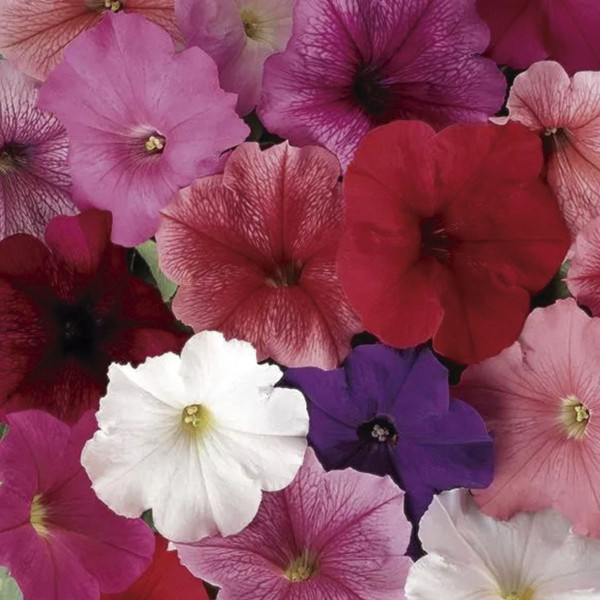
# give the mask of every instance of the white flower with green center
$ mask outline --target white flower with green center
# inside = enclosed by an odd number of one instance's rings
[[[249,343],[236,340],[227,341],[218,332],[204,332],[191,337],[180,356],[170,353],[150,359],[138,367],[114,364],[110,366],[108,388],[97,415],[99,429],[83,449],[82,462],[100,499],[119,515],[137,518],[145,509],[152,509],[155,526],[164,537],[177,542],[193,542],[213,534],[230,535],[238,532],[251,522],[258,510],[263,491],[278,491],[290,483],[303,462],[308,428],[308,416],[303,395],[297,390],[273,388],[283,373],[276,365],[257,364],[255,351]]]
[[[510,521],[499,521],[480,512],[467,490],[455,490],[436,497],[421,522],[419,536],[428,555],[413,564],[407,580],[405,592],[409,600],[600,600],[600,540],[580,537],[573,533],[568,521],[553,509],[532,513],[519,512]]]

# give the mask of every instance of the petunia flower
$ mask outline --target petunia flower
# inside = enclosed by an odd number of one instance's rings
[[[207,52],[215,61],[219,69],[220,81],[224,90],[238,94],[237,111],[242,115],[249,113],[255,108],[260,95],[264,62],[271,55],[284,49],[291,36],[293,0],[176,0],[175,7],[178,25],[189,46],[198,46]]]
[[[432,338],[436,351],[458,362],[471,363],[496,354],[516,339],[529,311],[530,295],[542,289],[552,279],[568,249],[569,237],[555,200],[540,176],[543,160],[540,142],[536,135],[515,123],[501,127],[490,124],[456,125],[437,134],[424,123],[398,121],[375,130],[365,137],[345,178],[346,228],[338,256],[341,285],[364,322],[365,328],[393,347],[408,348]]]
[[[506,64],[518,69],[528,69],[534,62],[550,58],[559,62],[571,73],[583,70],[600,70],[600,5],[593,0],[502,0],[476,0],[479,13],[489,26],[491,31],[491,42],[487,53],[500,64]]]
[[[427,348],[398,351],[379,344],[356,347],[344,362],[342,368],[326,371],[315,368],[287,369],[282,384],[299,388],[307,398],[310,421],[309,441],[326,469],[353,467],[360,471],[389,476],[406,491],[405,510],[410,521],[416,526],[437,491],[458,487],[486,488],[492,481],[493,469],[492,442],[479,415],[467,404],[450,398],[447,371]],[[412,552],[419,549],[413,545]]]
[[[489,40],[488,28],[477,15],[474,0],[298,0],[295,4],[292,36],[285,51],[268,59],[265,64],[262,98],[257,112],[268,129],[300,146],[310,143],[323,145],[337,154],[344,170],[352,158],[360,139],[373,127],[398,119],[421,119],[438,128],[457,122],[484,121],[502,106],[506,84],[504,78],[491,60],[476,55],[485,50]]]
[[[535,309],[528,318],[519,340],[497,356],[467,369],[455,394],[475,407],[484,418],[493,435],[495,446],[495,475],[492,485],[485,490],[474,490],[476,501],[487,514],[504,519],[521,510],[538,510],[553,507],[570,519],[578,534],[600,537],[600,421],[596,413],[600,414],[600,319],[590,317],[570,298],[545,308]]]
[[[0,61],[0,239],[15,233],[28,233],[42,237],[49,219],[60,214],[72,214],[76,210],[71,201],[70,188],[71,182],[67,162],[68,140],[67,133],[55,117],[36,108],[38,90],[33,80],[19,72],[8,61]]]
[[[95,28],[80,35],[67,49],[64,59],[52,72],[40,90],[40,106],[57,114],[67,129],[70,141],[69,161],[73,177],[73,199],[80,208],[93,207],[109,210],[114,214],[113,241],[126,246],[134,246],[150,238],[158,226],[158,212],[180,188],[190,184],[196,177],[214,172],[220,164],[220,154],[246,137],[249,129],[234,112],[235,96],[221,91],[215,62],[198,47],[176,54],[170,37],[165,31],[136,14],[114,14],[106,17]]]
[[[95,428],[95,421],[90,411],[72,428],[43,411],[32,410],[11,414],[8,418],[9,432],[0,445],[0,564],[5,565],[18,584],[25,600],[98,600],[101,592],[114,593],[126,589],[150,564],[154,546],[153,534],[143,521],[125,519],[114,514],[96,497],[79,460],[82,447]]]
[[[151,565],[143,574],[127,591],[117,594],[103,594],[100,600],[209,600],[208,595],[202,581],[196,578],[180,563],[177,553],[173,550],[168,550],[168,542],[161,535],[156,535],[156,549]]]
[[[148,356],[180,348],[183,340],[168,309],[155,289],[128,273],[126,251],[110,243],[110,214],[97,211],[90,211],[74,217],[57,217],[50,222],[46,234],[46,245],[30,235],[14,235],[0,242],[0,408],[5,412],[39,407],[71,423],[89,408],[95,408],[106,388],[108,367],[111,361],[140,363]]]
[[[51,70],[62,60],[67,45],[81,33],[93,27],[109,14],[121,11],[140,14],[168,31],[175,40],[181,41],[181,36],[175,23],[174,0],[3,0],[0,4],[0,52],[21,70],[38,79],[44,79]]]
[[[585,226],[578,236],[573,249],[574,254],[568,270],[567,285],[570,291],[579,303],[589,308],[594,316],[600,317],[600,216]]]
[[[435,499],[421,523],[421,538],[428,554],[412,566],[406,583],[406,595],[409,600],[495,600],[596,600],[600,595],[600,542],[579,537],[571,531],[568,521],[552,510],[533,513],[519,513],[508,522],[500,522],[482,514],[465,490],[456,490],[442,494]]]
[[[216,533],[230,535],[239,532],[254,518],[261,500],[261,490],[272,491],[281,489],[290,483],[300,466],[305,452],[308,417],[303,396],[299,391],[272,388],[282,375],[277,365],[257,364],[255,350],[246,342],[235,340],[227,342],[218,332],[204,332],[191,337],[180,356],[170,353],[150,359],[138,367],[114,364],[110,367],[108,393],[101,401],[97,416],[100,429],[83,450],[82,460],[98,496],[117,513],[126,516],[137,516],[151,507],[156,529],[169,540],[191,542]]]
[[[357,472],[351,469],[326,473],[312,451],[308,450],[302,467],[291,485],[282,491],[266,494],[254,521],[239,534],[225,538],[214,536],[195,544],[176,544],[181,561],[197,576],[222,588],[218,596],[223,600],[300,600],[305,599],[352,600],[404,600],[403,588],[410,562],[403,554],[408,542],[410,527],[403,515],[403,492],[388,479]]]
[[[327,369],[337,366],[350,350],[350,338],[362,328],[338,282],[335,258],[344,225],[339,163],[332,154],[319,147],[294,148],[285,143],[261,152],[257,144],[245,143],[230,155],[223,174],[198,180],[181,192],[165,210],[157,237],[160,264],[167,275],[180,286],[173,303],[174,314],[197,331],[212,329],[221,331],[229,338],[248,339],[257,349],[260,360],[269,357],[288,366],[319,366]]]
[[[544,141],[547,157],[547,178],[558,199],[566,221],[573,236],[589,221],[600,214],[600,72],[578,72],[571,80],[559,63],[548,61],[535,64],[515,79],[507,104],[511,120],[518,121],[539,134]]]

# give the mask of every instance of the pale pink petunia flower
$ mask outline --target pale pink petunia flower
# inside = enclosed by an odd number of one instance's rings
[[[39,79],[44,79],[63,57],[66,46],[81,33],[99,23],[107,14],[120,11],[138,13],[160,26],[170,33],[176,41],[182,39],[175,22],[174,0],[1,0],[0,5],[0,51],[23,71]]]
[[[284,143],[262,151],[256,143],[244,143],[228,159],[223,174],[200,179],[179,193],[171,204],[162,211],[162,220],[157,236],[159,259],[164,272],[180,286],[173,303],[174,314],[197,331],[217,329],[228,337],[249,340],[257,349],[261,361],[269,357],[286,366],[336,367],[350,351],[350,340],[362,327],[341,287],[335,259],[344,226],[339,163],[333,154],[320,147],[295,148]]]
[[[134,246],[150,238],[156,231],[159,210],[169,202],[173,194],[200,176],[212,173],[220,166],[222,152],[243,141],[249,130],[235,112],[235,95],[224,92],[219,85],[217,69],[213,60],[198,47],[176,53],[169,34],[137,14],[110,14],[93,29],[82,34],[67,49],[64,60],[52,72],[40,90],[40,106],[57,114],[69,132],[70,144],[69,160],[73,177],[73,200],[81,209],[92,207],[111,211],[113,215],[113,241],[124,246]]]
[[[62,214],[73,214],[76,210],[71,201],[70,187],[71,183],[67,161],[68,139],[66,131],[55,117],[36,108],[38,93],[34,80],[21,73],[10,63],[3,60],[0,64],[0,239],[16,233],[27,233],[38,236],[42,236],[49,221],[55,216]]]
[[[589,308],[594,316],[600,316],[600,216],[585,226],[578,236],[573,248],[573,257],[566,280],[569,289],[579,303]]]
[[[242,115],[248,114],[255,108],[260,95],[264,62],[272,54],[283,51],[291,35],[293,0],[176,0],[175,7],[178,25],[186,40],[188,46],[198,46],[207,52],[215,61],[219,69],[221,85],[226,91],[238,93],[237,111]]]
[[[411,560],[404,555],[410,534],[410,527],[403,513],[403,493],[388,477],[384,478],[348,469],[326,473],[312,451],[308,449],[304,463],[292,484],[282,491],[265,494],[258,513],[253,522],[239,534],[226,537],[213,536],[195,544],[176,544],[181,561],[194,575],[220,587],[219,600],[405,600],[403,590]]]
[[[460,384],[455,390],[455,396],[472,404],[483,417],[494,438],[496,457],[496,472],[491,487],[473,491],[477,502],[484,512],[501,519],[511,518],[517,511],[535,511],[552,507],[568,518],[578,534],[600,537],[600,319],[590,317],[570,298],[545,308],[538,308],[531,313],[517,342],[497,356],[467,368]]]
[[[511,120],[519,121],[542,136],[548,154],[547,179],[557,196],[566,221],[573,236],[589,221],[600,214],[600,72],[580,72],[570,78],[561,65],[550,60],[534,64],[524,73],[518,76],[513,84],[507,104]]]

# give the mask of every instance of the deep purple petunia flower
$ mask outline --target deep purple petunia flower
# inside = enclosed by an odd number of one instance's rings
[[[310,421],[309,441],[327,469],[341,469],[349,467],[379,475],[390,475],[406,492],[405,511],[413,525],[417,525],[436,492],[457,487],[482,488],[491,484],[493,472],[492,441],[479,414],[465,403],[450,398],[447,371],[426,347],[401,351],[380,344],[357,346],[339,369],[327,371],[312,367],[286,370],[282,384],[299,388],[307,398]],[[411,553],[419,551],[412,540]]]
[[[459,122],[484,121],[501,107],[505,93],[505,80],[492,61],[475,55],[485,50],[489,41],[489,30],[477,14],[474,0],[298,0],[295,5],[292,37],[285,51],[266,60],[263,81],[263,95],[258,109],[260,118],[270,130],[300,146],[310,143],[318,143],[335,152],[344,169],[352,158],[359,140],[373,127],[398,119],[419,119],[437,127]]]

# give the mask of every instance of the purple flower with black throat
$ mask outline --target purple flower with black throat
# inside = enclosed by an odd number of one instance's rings
[[[474,0],[296,0],[292,36],[285,52],[270,57],[265,64],[262,98],[258,110],[260,118],[269,130],[288,139],[295,145],[318,143],[335,152],[344,169],[352,158],[358,142],[371,128],[398,119],[419,119],[437,127],[459,122],[485,121],[502,106],[506,87],[504,78],[493,62],[476,55],[486,50],[489,40],[489,32],[485,23],[478,17]]]
[[[342,469],[348,467],[379,475],[389,475],[406,493],[405,512],[415,527],[437,492],[457,487],[484,488],[491,483],[493,472],[492,441],[479,414],[464,402],[450,398],[447,371],[426,347],[400,351],[380,344],[360,346],[353,350],[340,368],[327,371],[311,367],[286,370],[283,384],[300,389],[307,398],[310,421],[309,440],[326,469]],[[412,556],[420,552],[415,534],[408,550]]]

